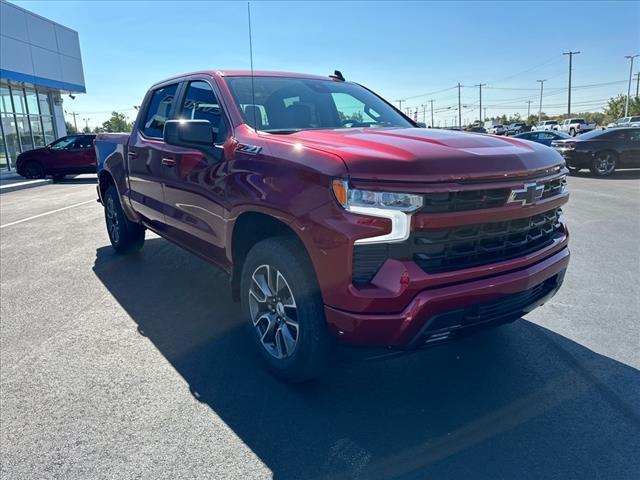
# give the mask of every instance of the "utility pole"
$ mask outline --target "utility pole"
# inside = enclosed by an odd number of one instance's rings
[[[543,88],[543,85],[546,80],[538,80],[536,81],[540,83],[540,97],[539,110],[538,121],[540,124],[541,120],[542,108]]]
[[[89,118],[85,118],[83,119],[85,122],[85,127],[87,131],[89,131],[88,122],[91,119]]]
[[[530,111],[532,100],[528,100],[527,102],[528,106],[527,115],[527,121],[526,119],[527,123],[530,116]]]
[[[399,110],[402,111],[402,105],[403,101],[404,100],[401,99],[397,100],[399,103]]]
[[[567,115],[570,116],[571,114],[571,91],[572,69],[572,59],[573,55],[576,55],[582,53],[579,51],[571,51],[567,52],[564,52],[563,55],[568,55],[569,57],[569,67],[568,90],[568,108]]]
[[[475,85],[479,87],[479,120],[481,125],[483,124],[482,111],[482,87],[487,85],[485,84],[480,83],[480,84]]]
[[[76,116],[79,115],[78,113],[74,112],[67,112],[65,109],[65,113],[66,113],[73,116],[74,122],[74,126],[76,130],[77,133],[78,131],[76,119]]]
[[[635,96],[638,97],[640,92],[640,72],[637,72],[635,75],[637,79],[636,94]]]
[[[461,107],[461,84],[459,83],[457,84],[458,92],[458,127],[461,128],[462,126]]]
[[[423,119],[422,123],[426,125],[426,114],[427,106],[426,104],[422,104],[421,106],[423,110],[422,113],[424,114],[422,115]]]
[[[429,101],[431,105],[431,127],[433,128],[435,127],[434,122],[434,116],[433,105],[434,101],[433,99],[429,100]]]
[[[639,54],[635,54],[637,55],[628,55],[623,58],[625,58],[630,60],[630,70],[629,77],[628,90],[625,105],[625,117],[628,116],[628,110],[631,87],[632,74],[634,58],[640,56]]]

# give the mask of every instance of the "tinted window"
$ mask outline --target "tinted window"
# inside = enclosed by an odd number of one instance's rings
[[[74,144],[73,148],[93,148],[94,136],[92,135],[83,135],[78,137]]]
[[[287,133],[291,131],[310,129],[366,128],[377,127],[413,127],[400,113],[374,94],[357,84],[318,79],[275,77],[254,77],[255,92],[252,91],[252,82],[250,77],[226,77],[225,79],[237,104],[244,115],[246,123],[260,130]]]
[[[630,142],[631,141],[636,142],[640,142],[640,129],[637,129],[633,128],[635,129],[630,129],[628,132]]]
[[[177,84],[158,89],[153,92],[146,114],[142,130],[148,137],[162,138],[164,125],[169,116],[172,102],[175,96],[177,89]]]
[[[633,116],[635,117],[631,117],[630,122],[639,122],[640,120],[640,116]]]
[[[66,149],[73,148],[73,146],[78,137],[74,136],[69,136],[61,138],[52,144],[51,143],[51,148],[55,150],[61,150]]]
[[[189,83],[179,117],[183,119],[190,119],[207,120],[211,123],[212,128],[216,135],[216,142],[224,141],[225,134],[226,130],[221,107],[210,85],[204,81],[194,81]]]

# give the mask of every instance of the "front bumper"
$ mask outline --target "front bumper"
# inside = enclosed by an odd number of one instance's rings
[[[377,314],[355,313],[325,306],[325,313],[330,330],[342,343],[365,346],[380,346],[400,348],[413,348],[439,340],[443,340],[462,332],[482,326],[514,320],[543,304],[555,294],[562,283],[570,255],[566,247],[547,258],[526,268],[482,279],[425,290],[417,294],[402,312],[391,314]]]

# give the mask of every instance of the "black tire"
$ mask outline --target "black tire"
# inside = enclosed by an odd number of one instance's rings
[[[569,133],[571,137],[575,137],[576,136],[576,132],[575,129],[571,128],[569,132]]]
[[[145,235],[145,228],[141,225],[130,221],[126,216],[120,203],[119,195],[114,185],[110,185],[107,189],[104,196],[105,216],[105,220],[109,237],[112,245],[116,252],[122,254],[132,253],[141,249],[144,243]]]
[[[602,177],[612,174],[615,170],[617,166],[617,162],[618,158],[616,153],[612,151],[602,151],[596,153],[592,162],[590,168],[591,173],[597,176]]]
[[[264,362],[270,371],[278,377],[291,382],[301,382],[310,380],[320,375],[330,362],[332,346],[332,340],[327,329],[323,303],[313,268],[302,246],[296,237],[272,237],[257,243],[249,252],[243,266],[241,276],[241,299],[243,312],[249,322],[252,337]],[[259,278],[259,272],[264,272],[267,265],[266,274],[275,280],[267,283],[275,295],[271,297],[264,295],[265,301],[260,303],[253,292],[265,292],[253,278]],[[281,333],[285,327],[291,339],[295,331],[295,344],[290,350]],[[278,344],[287,346],[285,356],[278,357]],[[260,333],[268,331],[272,332],[273,346],[269,341],[268,336]],[[262,323],[253,320],[266,317],[268,328]],[[293,328],[287,319],[295,319],[297,327]],[[277,298],[277,303],[267,302],[267,298]],[[278,273],[284,281],[276,280]],[[279,317],[281,309],[284,317]],[[281,342],[277,341],[279,332]]]
[[[28,161],[21,169],[21,175],[26,178],[31,179],[41,179],[45,177],[45,173],[44,169],[40,163],[36,161]]]
[[[65,177],[67,175],[61,174],[56,174],[52,175],[53,182],[58,182],[62,181]]]

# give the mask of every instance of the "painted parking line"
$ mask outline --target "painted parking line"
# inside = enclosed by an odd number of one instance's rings
[[[95,203],[97,201],[94,199],[90,200],[71,205],[50,211],[46,212],[36,215],[12,222],[2,225],[0,225],[0,229],[22,223],[53,214],[59,212],[80,206],[91,203]]]

